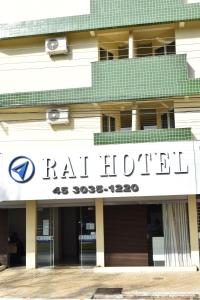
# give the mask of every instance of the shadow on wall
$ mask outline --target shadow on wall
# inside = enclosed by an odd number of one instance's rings
[[[188,79],[195,79],[195,71],[189,63],[187,63],[188,77]]]

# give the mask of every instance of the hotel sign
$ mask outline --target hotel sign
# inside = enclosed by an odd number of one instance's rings
[[[31,200],[60,199],[87,198],[120,197],[152,196],[196,194],[200,192],[200,142],[163,142],[161,143],[149,143],[117,145],[96,146],[84,148],[80,150],[68,149],[33,150],[13,151],[9,153],[2,151],[0,158],[1,168],[3,176],[1,178],[0,200]]]

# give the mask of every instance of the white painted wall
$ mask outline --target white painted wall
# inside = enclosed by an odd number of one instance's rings
[[[192,132],[194,135],[196,139],[200,140],[200,110],[199,112],[195,112],[196,111],[192,112],[185,112],[179,113],[181,112],[175,113],[175,127],[178,128],[185,128],[187,127],[192,128]]]
[[[175,110],[174,108],[175,116],[175,127],[178,128],[184,128],[188,127],[192,129],[192,132],[195,138],[195,139],[200,140],[200,99],[195,101],[189,99],[184,102],[184,100],[180,103],[175,103]]]
[[[177,54],[187,54],[187,61],[190,67],[189,73],[192,74],[191,69],[194,71],[194,76],[191,75],[191,77],[196,78],[200,78],[200,28],[190,28],[188,29],[178,29],[175,31],[176,41],[176,50]]]
[[[69,124],[65,125],[57,125],[51,126],[46,120],[46,110],[44,109],[40,110],[34,109],[28,112],[6,113],[1,114],[0,131],[0,142],[9,148],[9,145],[15,143],[16,147],[27,147],[28,145],[36,149],[39,147],[44,147],[48,148],[53,147],[80,147],[87,145],[93,145],[94,143],[93,133],[97,133],[101,131],[101,119],[100,112],[92,112],[93,107],[88,107],[86,113],[81,106],[76,106],[74,107],[69,107]]]
[[[10,23],[23,21],[36,20],[48,18],[52,18],[70,16],[79,15],[90,14],[90,0],[55,0],[57,1],[51,0],[1,0],[0,23]]]
[[[186,0],[188,4],[193,3],[200,3],[200,0]]]
[[[89,34],[68,34],[69,52],[67,55],[57,56],[50,57],[45,51],[45,38],[31,39],[23,39],[19,41],[2,42],[0,45],[0,93],[10,93],[32,91],[58,89],[78,88],[85,87],[91,87],[92,83],[91,62],[98,60],[98,48],[96,39],[91,37]]]

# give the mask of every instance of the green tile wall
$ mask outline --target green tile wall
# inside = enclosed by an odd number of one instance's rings
[[[97,29],[119,27],[123,27],[133,25],[137,25],[159,23],[163,23],[187,20],[196,20],[200,19],[200,3],[192,4],[186,4],[184,0],[108,0],[91,0],[91,14],[87,15],[56,18],[22,22],[11,24],[0,24],[0,38],[9,38],[13,37],[37,35],[53,33],[57,33],[73,31],[80,31],[93,29]]]
[[[186,59],[186,55],[169,55],[167,56],[160,56],[129,59],[106,61],[92,63],[92,88],[67,89],[21,93],[5,94],[0,94],[0,107],[8,107],[46,105],[82,103],[102,102],[111,101],[121,101],[149,99],[154,99],[163,97],[191,95],[200,95],[200,79],[188,79],[188,75]]]
[[[161,129],[143,130],[124,132],[115,132],[99,133],[95,133],[94,136],[94,145],[120,144],[135,143],[155,142],[174,141],[185,141],[192,140],[193,138],[191,130],[191,128],[175,128],[171,129]]]

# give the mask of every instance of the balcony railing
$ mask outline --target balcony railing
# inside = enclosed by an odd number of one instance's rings
[[[33,91],[21,93],[0,94],[0,107],[43,105],[41,104],[50,105],[56,104],[59,105],[63,104],[88,103],[96,103],[114,101],[119,101],[151,99],[157,99],[174,96],[188,96],[200,94],[200,79],[190,79],[187,65],[186,54],[177,55],[155,56],[131,59],[125,59],[106,61],[101,61],[92,63],[92,86],[85,88],[78,88],[66,89]]]
[[[161,129],[143,130],[133,131],[121,132],[117,132],[95,133],[94,136],[94,144],[96,145],[119,144],[142,143],[152,142],[181,141],[188,141],[193,140],[193,136],[192,133],[191,128],[171,128],[169,129]]]

